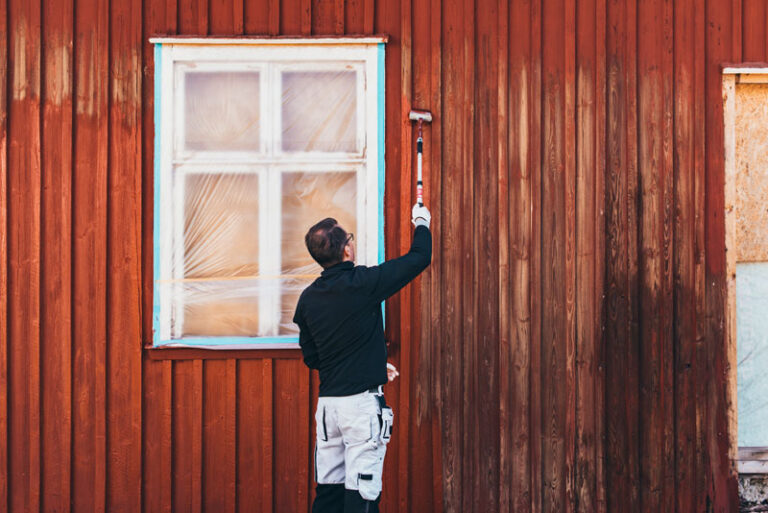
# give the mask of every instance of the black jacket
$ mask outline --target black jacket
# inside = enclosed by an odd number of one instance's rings
[[[319,396],[343,396],[352,395],[387,382],[386,364],[387,352],[384,337],[381,302],[396,293],[428,266],[431,260],[431,234],[428,228],[420,226],[415,229],[411,249],[407,254],[374,267],[356,266],[351,262],[343,262],[327,269],[301,293],[293,321],[300,327],[300,344],[306,365],[320,372]]]

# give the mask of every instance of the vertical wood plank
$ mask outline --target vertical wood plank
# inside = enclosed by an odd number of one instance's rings
[[[542,512],[566,511],[569,506],[566,502],[568,443],[567,434],[568,399],[567,382],[567,362],[571,338],[568,315],[568,296],[572,291],[566,242],[568,236],[567,217],[568,174],[570,170],[566,161],[567,90],[565,53],[567,5],[565,1],[545,1],[542,9],[543,13],[562,12],[562,16],[544,16],[542,30],[544,36],[542,58],[542,193],[541,200],[544,207],[541,220],[542,248],[541,288],[542,322],[540,345],[541,367],[538,377],[541,381],[542,451]]]
[[[280,0],[269,0],[268,4],[269,6],[269,10],[268,29],[270,35],[278,35],[280,32],[281,21],[281,17]]]
[[[576,298],[577,273],[576,269],[577,221],[583,223],[589,218],[578,214],[576,207],[576,184],[577,180],[576,147],[577,130],[576,123],[577,80],[576,75],[576,0],[566,0],[564,7],[564,37],[563,76],[564,80],[563,101],[563,108],[564,192],[564,274],[565,280],[563,290],[564,294],[565,340],[563,371],[565,389],[564,441],[564,463],[563,474],[565,498],[565,512],[574,513],[577,505],[575,488],[576,430],[577,405],[576,400],[577,389],[576,376],[576,339],[577,335]]]
[[[7,240],[8,228],[8,140],[9,136],[8,123],[8,80],[0,80],[0,504],[8,505],[8,485],[9,473],[8,462],[8,396],[9,392],[8,385],[8,278],[7,266],[8,262]],[[8,77],[8,38],[0,38],[0,76]],[[7,34],[8,22],[8,8],[0,9],[0,33]]]
[[[307,426],[310,425],[309,412],[306,403],[306,398],[309,391],[309,371],[300,359],[281,360],[274,360],[273,367],[274,384],[273,389],[273,419],[274,423],[273,440],[274,461],[272,474],[274,499],[273,511],[307,511],[309,507],[307,490],[309,462],[309,442],[307,438]]]
[[[665,141],[669,140],[665,108],[667,104],[667,91],[664,74],[668,71],[664,65],[666,49],[670,47],[664,39],[664,5],[662,1],[638,2],[637,110],[639,121],[638,147],[640,240],[640,331],[641,335],[640,354],[640,408],[643,413],[640,417],[640,502],[642,511],[659,511],[666,507],[664,473],[666,444],[665,435],[666,418],[665,413],[666,346],[669,339],[665,324],[666,312],[672,307],[666,303],[667,289],[666,270],[671,268],[666,260],[669,244],[665,239],[668,227],[665,205],[667,163],[665,157]]]
[[[662,194],[661,259],[662,265],[661,274],[662,294],[659,307],[661,320],[660,328],[662,359],[660,363],[660,386],[662,401],[662,445],[661,468],[662,492],[661,503],[664,510],[673,511],[675,507],[675,446],[674,359],[675,350],[674,335],[674,256],[676,251],[674,235],[675,220],[674,203],[675,199],[674,160],[674,11],[672,2],[666,1],[661,4],[662,33],[660,38],[662,47],[660,62],[662,71],[661,136]]]
[[[173,382],[172,437],[173,456],[172,511],[198,513],[202,510],[202,497],[203,435],[202,430],[203,408],[203,362],[199,360],[182,360],[173,363]]]
[[[499,306],[498,379],[499,392],[498,411],[499,449],[498,510],[502,512],[510,512],[512,504],[513,472],[512,460],[517,449],[513,451],[512,413],[515,408],[511,402],[512,382],[515,370],[511,363],[512,345],[511,327],[513,323],[511,284],[513,280],[510,264],[512,259],[510,242],[511,232],[510,198],[515,194],[510,189],[511,183],[510,174],[511,162],[509,158],[511,146],[509,142],[511,132],[509,110],[512,103],[510,96],[510,70],[512,66],[510,55],[510,14],[512,10],[509,2],[501,0],[498,3],[498,17],[499,49],[496,61],[499,71],[496,82],[498,107],[497,168],[498,247],[497,264],[499,269],[498,290]]]
[[[300,4],[301,14],[301,35],[306,36],[310,35],[312,32],[312,4],[311,0],[301,0],[301,6]]]
[[[142,435],[142,507],[145,512],[156,512],[171,513],[173,481],[172,466],[172,416],[173,394],[172,361],[154,361],[145,357],[143,362],[142,381],[143,400]]]
[[[40,4],[12,1],[8,5],[9,26],[13,32],[9,36],[9,73],[7,78],[10,86],[9,110],[8,193],[8,354],[9,420],[8,443],[9,448],[8,469],[9,511],[36,511],[40,506],[40,352],[41,260],[41,135],[40,131],[41,67],[42,52]]]
[[[707,475],[707,499],[715,511],[725,511],[738,501],[738,485],[735,473],[728,460],[730,435],[727,415],[731,393],[726,377],[727,353],[724,330],[725,322],[725,289],[726,280],[724,205],[724,175],[722,81],[719,63],[732,61],[735,52],[732,43],[735,27],[741,22],[733,19],[733,2],[706,3],[706,114],[705,237],[706,262],[705,266],[706,290],[706,352],[708,379],[706,386],[706,402],[708,409],[706,429],[706,450],[709,456]]]
[[[77,199],[74,204],[73,219],[74,260],[73,265],[73,402],[77,405],[73,411],[73,452],[72,487],[72,509],[81,512],[105,512],[106,487],[106,360],[107,220],[108,126],[108,53],[103,50],[109,46],[109,12],[93,0],[77,0],[75,6],[75,124],[73,193]]]
[[[536,134],[531,128],[537,123],[535,107],[536,101],[533,47],[534,33],[537,29],[532,25],[534,5],[528,2],[511,2],[509,10],[509,78],[508,123],[506,139],[509,155],[509,196],[506,201],[509,231],[508,240],[504,234],[503,223],[500,227],[500,255],[508,254],[510,272],[508,285],[503,273],[499,282],[509,287],[509,303],[508,314],[500,316],[504,324],[508,324],[509,335],[510,353],[501,363],[501,369],[508,368],[508,376],[501,382],[509,388],[508,398],[504,402],[509,408],[508,433],[502,433],[502,444],[509,444],[509,449],[501,449],[502,457],[509,455],[509,461],[502,461],[502,476],[509,475],[507,479],[501,478],[501,490],[509,489],[509,506],[502,505],[501,511],[531,512],[531,468],[530,449],[533,442],[531,435],[531,387],[530,374],[532,333],[531,307],[534,301],[531,290],[532,227],[531,211],[537,202],[532,195],[532,172],[537,159]],[[500,197],[505,189],[500,181],[499,187]]]
[[[641,253],[639,248],[641,213],[638,209],[640,194],[638,163],[639,122],[637,93],[638,89],[638,35],[637,12],[639,0],[627,1],[625,14],[628,20],[626,26],[624,59],[626,88],[627,94],[625,99],[626,119],[626,184],[625,199],[627,203],[626,216],[627,271],[626,294],[628,301],[628,320],[624,328],[627,333],[628,346],[625,356],[627,364],[627,374],[623,378],[626,383],[624,399],[624,413],[626,417],[627,440],[626,465],[630,479],[629,503],[634,512],[641,508],[641,470],[640,466],[641,450],[640,389],[641,385],[640,375],[641,363],[640,356],[641,334]],[[625,503],[628,499],[622,498]]]
[[[110,31],[109,138],[108,267],[109,279],[107,303],[107,365],[108,369],[107,390],[107,510],[141,511],[141,435],[142,421],[141,260],[142,211],[141,207],[142,147],[141,69],[142,31],[142,3],[138,0],[127,0],[110,5]]]
[[[703,512],[707,506],[706,486],[707,488],[706,417],[707,413],[706,398],[707,369],[705,340],[707,327],[706,310],[706,250],[705,231],[706,215],[704,211],[706,204],[706,144],[707,134],[706,119],[707,113],[706,76],[707,72],[706,49],[706,26],[707,14],[705,9],[696,9],[694,17],[694,117],[695,132],[694,144],[695,262],[695,278],[694,289],[696,313],[695,317],[694,376],[694,391],[695,415],[694,424],[695,446],[695,488],[694,509]]]
[[[237,376],[237,442],[238,478],[237,483],[238,511],[245,513],[256,511],[271,511],[273,503],[272,477],[273,459],[272,447],[273,439],[272,424],[273,396],[272,359],[240,360]]]
[[[627,79],[630,72],[627,68],[627,12],[623,1],[609,0],[607,16],[607,139],[606,143],[607,161],[605,184],[605,205],[606,209],[604,307],[603,311],[604,327],[602,344],[606,347],[606,466],[607,510],[614,511],[624,508],[628,511],[636,511],[637,504],[633,477],[635,461],[631,459],[633,439],[630,433],[629,405],[627,398],[636,392],[628,378],[634,371],[629,356],[632,349],[630,332],[631,314],[629,248],[629,210],[632,205],[627,199],[629,183],[628,176],[633,167],[629,160],[629,98],[633,91]]]
[[[465,160],[466,149],[464,138],[465,122],[462,107],[470,108],[464,102],[464,90],[463,75],[469,72],[463,50],[464,29],[463,24],[464,13],[458,2],[443,2],[442,40],[443,46],[441,67],[443,74],[442,144],[443,194],[440,214],[442,232],[438,247],[441,258],[443,274],[454,278],[442,280],[443,289],[441,309],[443,314],[442,347],[441,361],[444,374],[442,387],[445,391],[442,407],[444,482],[444,506],[447,511],[459,511],[463,509],[462,491],[466,479],[471,479],[471,469],[464,458],[462,439],[472,435],[465,431],[462,420],[464,411],[462,395],[463,382],[462,375],[463,345],[472,341],[464,339],[462,318],[464,314],[461,303],[462,289],[460,285],[465,276],[462,271],[462,262],[468,258],[464,251],[455,251],[454,248],[464,248],[460,226],[470,222],[462,214],[462,173],[471,174]]]
[[[278,0],[279,12],[279,20],[280,24],[279,35],[300,35],[302,32],[302,5],[308,0]]]
[[[498,183],[498,141],[500,136],[498,90],[498,77],[504,68],[499,68],[498,54],[500,50],[499,13],[498,4],[476,5],[475,59],[476,71],[475,97],[476,113],[474,125],[475,148],[474,155],[474,198],[475,240],[473,244],[475,251],[473,270],[477,318],[477,366],[473,374],[481,377],[476,383],[477,455],[476,483],[478,487],[476,511],[499,511],[499,403],[486,399],[499,397],[499,365],[498,356],[500,304],[498,283],[500,278],[498,263],[499,246]]]
[[[43,81],[42,160],[42,239],[44,243],[41,248],[42,271],[41,334],[41,379],[42,399],[41,422],[42,435],[41,456],[41,508],[45,511],[68,511],[70,507],[71,430],[61,428],[71,426],[72,282],[71,268],[72,176],[72,139],[73,31],[74,26],[72,1],[43,3],[43,17],[46,28],[43,32]]]
[[[694,511],[696,484],[695,441],[696,437],[695,414],[695,381],[694,360],[696,340],[696,303],[695,292],[696,228],[695,165],[696,101],[695,50],[696,8],[694,2],[684,1],[675,3],[675,116],[674,120],[675,196],[675,260],[674,264],[675,298],[674,312],[675,370],[675,487],[677,511]]]
[[[527,129],[530,139],[529,173],[530,203],[530,286],[529,307],[531,323],[529,352],[530,362],[528,375],[530,428],[528,432],[530,436],[530,489],[531,511],[535,513],[542,512],[542,444],[543,415],[541,407],[542,387],[540,376],[542,365],[542,353],[539,347],[543,328],[542,279],[543,268],[542,253],[543,249],[542,214],[544,207],[542,200],[543,166],[544,152],[542,108],[543,86],[543,1],[537,0],[531,4],[530,19],[530,70],[531,78],[528,91],[528,105],[531,112]]]
[[[345,30],[345,0],[335,0],[334,12],[335,16],[334,27],[334,33],[338,35],[344,34]]]
[[[203,510],[227,513],[234,513],[236,506],[236,463],[237,459],[236,432],[237,368],[235,359],[206,361],[203,383],[203,465],[202,474],[203,496]]]
[[[363,0],[365,3],[364,11],[364,15],[363,34],[371,34],[374,32],[375,20],[375,0]]]
[[[440,309],[432,303],[431,293],[435,274],[436,253],[433,253],[433,262],[412,286],[412,302],[410,306],[412,316],[411,337],[409,350],[410,365],[407,371],[410,384],[407,391],[411,417],[409,435],[405,440],[407,447],[406,458],[400,458],[401,469],[406,461],[409,484],[397,487],[408,492],[407,507],[413,511],[435,511],[434,478],[442,474],[441,465],[435,466],[435,445],[440,446],[434,439],[434,425],[438,422],[434,414],[438,411],[435,407],[435,367],[433,343],[438,337],[431,332],[433,311]],[[403,80],[410,74],[412,83],[410,107],[428,110],[433,114],[433,122],[425,126],[424,140],[425,203],[432,212],[439,212],[439,186],[435,180],[435,174],[439,172],[439,165],[435,165],[435,125],[438,121],[433,85],[436,75],[432,65],[434,60],[432,2],[412,2],[410,6],[410,68]],[[436,224],[432,223],[433,244],[438,238]],[[410,128],[403,132],[413,142],[413,133]],[[413,197],[408,195],[406,205],[412,205]],[[414,160],[409,158],[412,176]],[[405,382],[399,379],[402,391]],[[413,146],[408,153],[413,157]]]
[[[461,502],[463,510],[474,510],[478,508],[478,494],[469,491],[481,488],[479,452],[479,417],[474,414],[478,401],[479,376],[476,371],[479,362],[478,345],[478,321],[479,305],[476,288],[466,288],[465,283],[474,283],[477,248],[471,241],[471,233],[478,233],[479,221],[474,211],[475,181],[474,154],[476,150],[474,132],[477,71],[478,67],[475,57],[477,9],[474,1],[464,1],[458,10],[462,38],[457,44],[458,55],[463,65],[458,77],[461,92],[456,106],[459,134],[452,149],[458,153],[460,175],[457,180],[459,191],[458,205],[460,214],[456,229],[460,230],[458,238],[463,249],[459,266],[460,292],[457,296],[457,305],[462,313],[461,329],[457,332],[459,351],[462,361],[460,378],[462,386],[459,394],[464,414],[461,419],[462,429],[462,464],[466,470],[461,485]],[[462,226],[472,226],[471,232]]]
[[[270,33],[270,2],[266,2],[257,0],[243,0],[244,4],[244,33],[248,35],[262,35]]]
[[[344,7],[344,25],[343,29],[345,34],[365,34],[365,0],[348,0],[343,3]]]
[[[768,7],[765,2],[758,0],[741,0],[742,10],[743,27],[741,41],[743,60],[747,62],[764,62],[766,59],[766,41],[768,37],[768,23],[766,23],[768,15]]]
[[[172,450],[173,436],[173,363],[169,361],[154,361],[144,357],[142,369],[142,505],[145,512],[171,513],[173,478],[172,468],[173,454]],[[167,0],[163,2],[154,2],[143,9],[143,44],[142,117],[143,129],[142,152],[143,159],[142,178],[142,293],[142,312],[152,312],[154,246],[153,242],[154,188],[154,46],[147,41],[152,34],[176,34],[177,17],[176,0]],[[143,322],[141,339],[146,343],[152,341],[152,315],[142,315]]]
[[[313,34],[324,35],[334,34],[335,24],[336,6],[337,0],[311,0],[311,30]]]
[[[606,20],[600,18],[601,7],[597,1],[578,2],[576,37],[576,122],[579,129],[576,150],[576,301],[576,422],[575,493],[579,511],[590,512],[599,510],[599,456],[602,443],[598,423],[602,412],[599,408],[599,377],[601,364],[600,335],[599,282],[601,254],[598,241],[602,225],[599,213],[602,209],[602,196],[598,178],[605,170],[603,163],[601,137],[604,111],[599,111],[606,95],[600,80],[600,54],[604,39],[600,39],[601,24]]]
[[[237,35],[242,35],[244,30],[244,10],[243,6],[244,0],[210,0],[209,13],[209,34],[214,35],[230,36]]]
[[[398,510],[408,510],[413,507],[410,503],[412,487],[409,477],[413,455],[410,451],[413,425],[411,394],[414,370],[414,335],[420,333],[418,311],[414,312],[412,307],[418,299],[417,294],[420,283],[418,278],[413,286],[406,287],[392,300],[386,302],[391,311],[397,309],[399,322],[395,336],[399,339],[398,356],[400,369],[404,370],[398,380],[397,396],[393,398],[397,403],[399,415],[402,421],[395,443],[390,448],[390,455],[395,456],[390,463],[390,472],[395,469],[397,477],[396,486],[388,492],[398,498]],[[409,208],[414,198],[414,137],[413,124],[408,119],[409,111],[413,106],[413,38],[414,32],[413,5],[411,0],[401,0],[399,4],[399,54],[400,60],[399,73],[400,111],[396,113],[395,128],[399,130],[400,159],[399,163],[401,184],[392,209],[394,219],[398,220],[393,228],[396,235],[395,252],[389,258],[395,257],[407,251],[412,237],[411,227],[407,223]]]
[[[431,367],[425,375],[430,376],[431,398],[432,411],[427,418],[432,418],[432,496],[433,510],[443,511],[444,503],[443,499],[445,468],[443,461],[441,412],[444,402],[442,383],[444,374],[442,355],[443,327],[441,307],[442,303],[443,291],[441,276],[444,263],[442,256],[436,256],[434,250],[440,243],[435,241],[442,240],[443,224],[441,214],[431,223],[430,228],[433,233],[433,260],[428,270],[426,279],[429,289],[429,314],[423,316],[422,329],[429,330],[429,336],[422,335],[422,340],[428,341],[429,358],[431,362]],[[431,149],[429,156],[429,175],[427,180],[430,185],[427,195],[434,212],[443,213],[443,199],[442,190],[443,178],[442,161],[443,142],[442,58],[442,0],[431,0],[428,13],[430,54],[428,64],[430,70],[429,79],[429,93],[425,93],[425,98],[433,114],[433,120],[429,128],[426,141]]]
[[[178,30],[180,34],[191,35],[207,35],[209,32],[209,21],[208,17],[209,9],[209,0],[178,0],[177,8],[178,18]]]
[[[605,324],[604,312],[605,298],[604,291],[606,243],[605,229],[607,154],[607,47],[607,0],[596,0],[595,5],[595,79],[595,161],[597,167],[595,178],[595,243],[594,256],[596,260],[594,289],[595,301],[595,316],[601,320],[595,323],[593,337],[595,349],[593,368],[596,367],[594,416],[595,420],[595,513],[605,513],[607,508],[606,443],[607,436],[606,427],[606,348],[603,344],[602,334]]]

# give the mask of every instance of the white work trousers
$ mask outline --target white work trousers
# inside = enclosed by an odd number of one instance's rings
[[[363,499],[370,501],[376,500],[382,489],[382,473],[386,447],[391,437],[393,417],[392,409],[384,405],[383,397],[369,392],[341,397],[319,397],[316,414],[317,436],[315,456],[315,477],[318,484],[344,484],[347,490],[358,490]]]

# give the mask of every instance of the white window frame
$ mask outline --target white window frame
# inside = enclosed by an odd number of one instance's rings
[[[155,182],[153,347],[202,347],[215,349],[280,348],[298,348],[298,336],[239,337],[180,337],[171,327],[183,325],[183,305],[173,301],[173,289],[183,281],[183,254],[173,254],[173,248],[183,247],[184,179],[190,174],[213,172],[249,173],[258,175],[260,203],[267,204],[259,218],[260,248],[278,246],[270,251],[259,251],[259,275],[278,275],[281,271],[280,245],[273,242],[280,239],[280,194],[269,194],[280,189],[284,172],[327,172],[348,170],[357,173],[358,264],[374,265],[383,261],[384,115],[384,38],[271,39],[246,38],[232,39],[154,38],[149,41],[155,44]],[[350,153],[308,152],[283,152],[281,142],[281,89],[278,81],[283,71],[325,71],[351,68],[363,75],[358,82],[358,100],[357,152]],[[183,148],[184,104],[183,74],[186,69],[235,72],[258,71],[260,75],[261,144],[257,151],[188,151]],[[280,292],[275,288],[273,300],[260,302],[260,322],[272,322],[276,331],[280,318]],[[276,115],[265,115],[272,108]]]

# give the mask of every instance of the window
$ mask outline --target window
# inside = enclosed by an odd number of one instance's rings
[[[768,100],[768,69],[752,68],[725,68],[724,73],[724,91],[726,178],[726,241],[728,265],[728,336],[731,368],[735,367],[737,412],[733,415],[737,423],[737,469],[743,473],[768,473],[768,429],[768,375],[765,371],[768,366],[768,228],[768,211],[765,207],[765,199],[768,195]]]
[[[303,238],[309,226],[325,217],[334,217],[356,237],[358,264],[374,265],[383,259],[383,39],[241,39],[233,40],[164,38],[155,40],[155,191],[154,346],[269,347],[296,347],[299,333],[291,318],[300,292],[322,272],[305,250]]]

